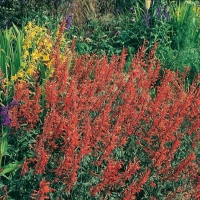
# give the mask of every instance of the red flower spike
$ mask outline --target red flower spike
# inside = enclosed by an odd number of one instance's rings
[[[40,187],[38,191],[34,191],[34,192],[31,197],[31,199],[43,200],[50,199],[49,196],[47,196],[48,193],[55,192],[55,189],[52,189],[50,186],[50,182],[48,182],[44,179],[46,178],[43,178],[40,183]]]
[[[45,89],[46,107],[47,111],[44,120],[42,133],[38,136],[34,149],[36,153],[34,164],[35,173],[42,173],[44,177],[49,177],[49,160],[53,166],[50,170],[55,177],[54,183],[64,183],[66,188],[62,190],[70,192],[79,179],[78,175],[82,160],[86,156],[92,157],[92,162],[88,165],[94,165],[94,173],[89,176],[95,176],[99,182],[90,188],[91,195],[111,194],[119,187],[124,199],[136,199],[136,194],[145,188],[145,184],[153,186],[158,182],[185,179],[189,179],[193,194],[198,197],[198,162],[192,148],[196,148],[200,137],[198,133],[200,120],[199,103],[200,90],[196,80],[186,92],[183,79],[181,75],[166,69],[161,77],[159,74],[161,66],[155,55],[156,44],[148,55],[146,51],[145,43],[134,57],[130,68],[125,77],[123,70],[127,52],[123,50],[121,56],[113,56],[110,62],[106,56],[99,57],[86,55],[78,56],[73,52],[70,70],[68,65],[69,57],[63,62],[60,58],[60,34],[56,43],[53,57],[55,61],[55,72],[52,78],[46,82]],[[27,105],[33,105],[37,101],[37,112],[31,110],[26,116],[28,124],[33,127],[38,119],[36,116],[39,112],[39,87],[37,96],[31,95],[28,86],[24,86],[23,95],[16,91],[15,98],[24,101],[26,106],[22,107],[19,113],[13,115],[13,123],[19,126],[18,117],[24,115]],[[182,146],[182,140],[185,133],[193,136],[192,146],[190,146],[190,154],[176,166],[172,166],[175,155]],[[137,150],[139,158],[141,152],[146,153],[148,161],[148,168],[141,174],[145,167],[137,159],[129,160],[120,157],[117,162],[115,152],[116,148],[121,148],[125,153],[133,151],[133,157]],[[134,143],[129,145],[131,138],[136,138]],[[180,187],[186,196],[189,192]],[[180,130],[180,125],[184,127],[184,134]],[[167,196],[176,197],[173,192]],[[151,181],[156,175],[158,179],[154,179],[153,185]],[[31,119],[32,112],[35,118]]]

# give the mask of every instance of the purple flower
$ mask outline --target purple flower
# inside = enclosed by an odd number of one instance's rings
[[[66,25],[65,29],[68,30],[70,29],[72,20],[72,15],[70,15],[72,14],[68,15],[66,21]]]
[[[118,7],[116,10],[117,13],[120,13],[120,9]]]
[[[8,126],[11,122],[11,119],[8,114],[8,110],[12,109],[14,106],[19,105],[17,101],[15,100],[14,100],[7,106],[3,106],[3,104],[0,108],[0,125]]]
[[[76,8],[75,7],[75,3],[72,3],[72,9]]]
[[[120,35],[120,33],[122,32],[118,31],[117,30],[116,35]]]
[[[160,19],[162,16],[161,6],[160,8],[159,6],[156,10],[157,17]]]
[[[167,5],[164,5],[164,7],[157,7],[156,12],[157,18],[160,20],[165,20],[169,21],[170,19],[170,13],[167,9]]]
[[[150,17],[151,19],[150,13],[146,13],[145,17],[144,15],[145,25],[148,27],[150,27]]]
[[[163,13],[165,16],[168,11],[167,10],[167,5],[165,3],[163,11],[165,13]]]
[[[8,110],[5,106],[1,106],[0,111],[0,125],[8,126],[11,122],[11,120],[8,114]]]
[[[15,100],[13,100],[7,107],[8,110],[10,110],[15,106],[20,104]]]

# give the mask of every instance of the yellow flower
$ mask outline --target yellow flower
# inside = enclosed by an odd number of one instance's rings
[[[41,57],[41,55],[36,48],[35,50],[31,55],[32,59],[35,60],[36,60]]]
[[[19,71],[17,74],[18,78],[22,78],[24,76],[23,72]]]
[[[24,42],[24,46],[23,44],[24,48],[24,49],[32,47],[31,46],[31,38],[29,37],[24,39],[26,39]]]
[[[46,67],[49,69],[54,66],[54,60],[53,59],[49,61],[50,62],[45,63]]]
[[[6,77],[3,82],[4,82],[4,85],[2,85],[6,87],[7,85],[8,87],[10,83],[8,79]]]
[[[53,68],[50,73],[50,77],[52,77],[55,71]]]
[[[34,38],[36,34],[36,32],[34,31],[32,31],[29,36],[29,37]]]
[[[48,48],[46,49],[51,49],[52,47],[52,43],[47,43],[46,47]]]
[[[53,36],[48,33],[46,28],[42,28],[38,26],[37,26],[31,22],[30,21],[24,29],[25,31],[25,37],[24,37],[22,49],[23,49],[22,63],[21,68],[22,66],[23,71],[18,72],[17,77],[22,78],[20,79],[25,80],[28,78],[33,75],[34,71],[39,65],[40,64],[46,67],[46,70],[45,73],[47,77],[50,72],[52,75],[54,70],[52,68],[54,67],[55,63],[54,59],[50,59],[53,52],[54,38],[52,38],[56,35]],[[64,36],[62,36],[61,39],[60,47],[61,51],[60,56],[61,60],[64,62],[66,58],[65,51],[65,47],[67,43],[67,42]],[[57,36],[59,32],[59,28],[58,27],[56,34]],[[14,76],[13,79],[15,78]]]
[[[48,42],[46,38],[43,40],[43,43],[47,43]]]
[[[34,70],[34,66],[30,66],[32,67],[29,67],[26,73],[28,74],[26,75],[31,75],[29,76],[33,75],[35,68]]]
[[[45,62],[50,60],[49,54],[45,54],[47,55],[43,55],[43,59],[41,60],[45,61]]]
[[[23,54],[22,58],[26,59],[29,54],[29,53],[26,49],[23,53]]]
[[[15,75],[11,77],[11,81],[16,81],[18,77],[17,78],[17,74],[15,74]]]

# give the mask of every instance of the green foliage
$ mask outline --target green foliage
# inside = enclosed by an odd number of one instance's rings
[[[39,130],[29,131],[24,131],[21,129],[18,131],[12,132],[12,129],[6,129],[10,131],[5,132],[4,137],[6,137],[7,142],[8,144],[7,149],[8,153],[6,154],[2,160],[2,164],[3,164],[1,168],[2,170],[0,174],[0,185],[1,189],[0,196],[4,196],[6,191],[2,189],[6,186],[9,197],[9,199],[25,199],[30,198],[30,193],[35,184],[39,181],[37,176],[37,179],[31,172],[31,171],[24,177],[20,175],[22,170],[22,166],[25,160],[29,158],[33,157],[34,153],[32,149],[30,147],[35,141],[36,135],[38,134]],[[1,141],[1,145],[2,147],[2,143]]]
[[[177,4],[172,3],[170,4],[171,18],[169,25],[170,25],[170,32],[168,33],[171,43],[169,46],[161,46],[159,52],[160,57],[164,67],[169,68],[175,70],[179,70],[183,71],[185,66],[189,66],[191,69],[190,73],[188,77],[191,83],[195,76],[200,72],[200,66],[199,68],[200,59],[199,61],[200,55],[199,47],[200,41],[200,29],[199,24],[200,20],[198,3],[190,2],[186,2],[182,4],[175,3]]]
[[[75,26],[71,31],[67,33],[67,37],[74,35],[78,36],[76,43],[76,49],[78,53],[83,54],[87,52],[93,52],[96,54],[105,54],[111,57],[112,55],[116,54],[120,55],[122,47],[128,48],[128,56],[127,60],[126,69],[130,65],[131,59],[146,38],[149,43],[147,48],[151,48],[156,40],[160,46],[164,45],[169,46],[171,41],[168,35],[170,28],[167,16],[160,18],[157,17],[156,8],[157,8],[155,3],[148,13],[142,8],[140,2],[133,1],[126,5],[130,5],[123,12],[119,11],[119,12],[114,11],[114,14],[110,13],[101,17],[97,20],[91,18],[87,25],[83,26],[81,30],[80,28]],[[164,4],[159,4],[164,10]]]
[[[65,15],[68,9],[68,8],[71,4],[71,0],[57,0],[59,1],[45,0],[42,1],[38,0],[31,0],[33,1],[25,0],[5,0],[0,2],[0,7],[1,11],[0,16],[0,28],[6,29],[4,28],[9,27],[11,27],[13,23],[20,27],[25,23],[34,19],[35,20],[40,22],[44,20],[50,22],[59,19]]]
[[[23,32],[14,25],[13,26],[11,29],[0,30],[0,52],[1,50],[0,59],[0,63],[1,69],[4,74],[6,79],[10,81],[10,77],[14,75],[17,72],[21,65],[22,60],[22,47],[23,37]]]
[[[125,7],[121,4],[123,8],[103,16],[98,19],[92,18],[90,20],[86,25],[81,28],[75,26],[66,34],[69,39],[73,35],[77,36],[76,45],[76,49],[78,53],[83,54],[85,53],[106,54],[110,56],[114,54],[120,54],[122,47],[128,48],[128,54],[130,55],[127,59],[126,69],[130,66],[131,58],[137,51],[139,46],[143,43],[144,39],[149,42],[147,48],[151,48],[154,42],[158,42],[157,56],[161,60],[163,68],[169,68],[173,70],[184,70],[185,66],[189,66],[191,69],[190,73],[188,77],[191,83],[194,78],[199,72],[199,35],[200,31],[198,26],[200,18],[198,5],[194,2],[190,3],[171,3],[167,4],[167,1],[160,0],[152,3],[148,13],[144,10],[144,3],[136,1],[126,1],[126,5]],[[177,12],[179,13],[177,17]]]
[[[5,29],[7,27],[11,27],[12,25],[12,23],[19,24],[21,23],[21,16],[23,15],[20,3],[20,1],[16,0],[5,0],[0,2],[0,11],[1,9],[0,16],[0,29]]]
[[[11,80],[11,76],[15,75],[19,69],[21,65],[22,61],[22,46],[23,38],[24,36],[22,31],[20,30],[13,24],[13,27],[9,29],[6,28],[5,30],[0,30],[0,66],[1,76],[0,90],[1,88],[0,95],[0,102],[4,104],[5,104],[9,103],[12,99],[13,95],[13,86]]]

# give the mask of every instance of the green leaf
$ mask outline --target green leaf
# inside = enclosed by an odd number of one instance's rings
[[[0,182],[0,189],[2,189],[5,185],[4,186],[3,182]]]
[[[23,165],[23,161],[19,161],[21,162],[18,162],[6,165],[2,167],[2,170],[4,171],[1,171],[0,176],[3,176],[8,179],[9,178],[5,175],[13,171],[15,171],[19,168],[22,163]]]
[[[6,155],[9,156],[9,154],[7,150],[8,150],[8,146],[7,135],[5,133],[2,135],[1,146],[1,157],[6,156]]]

